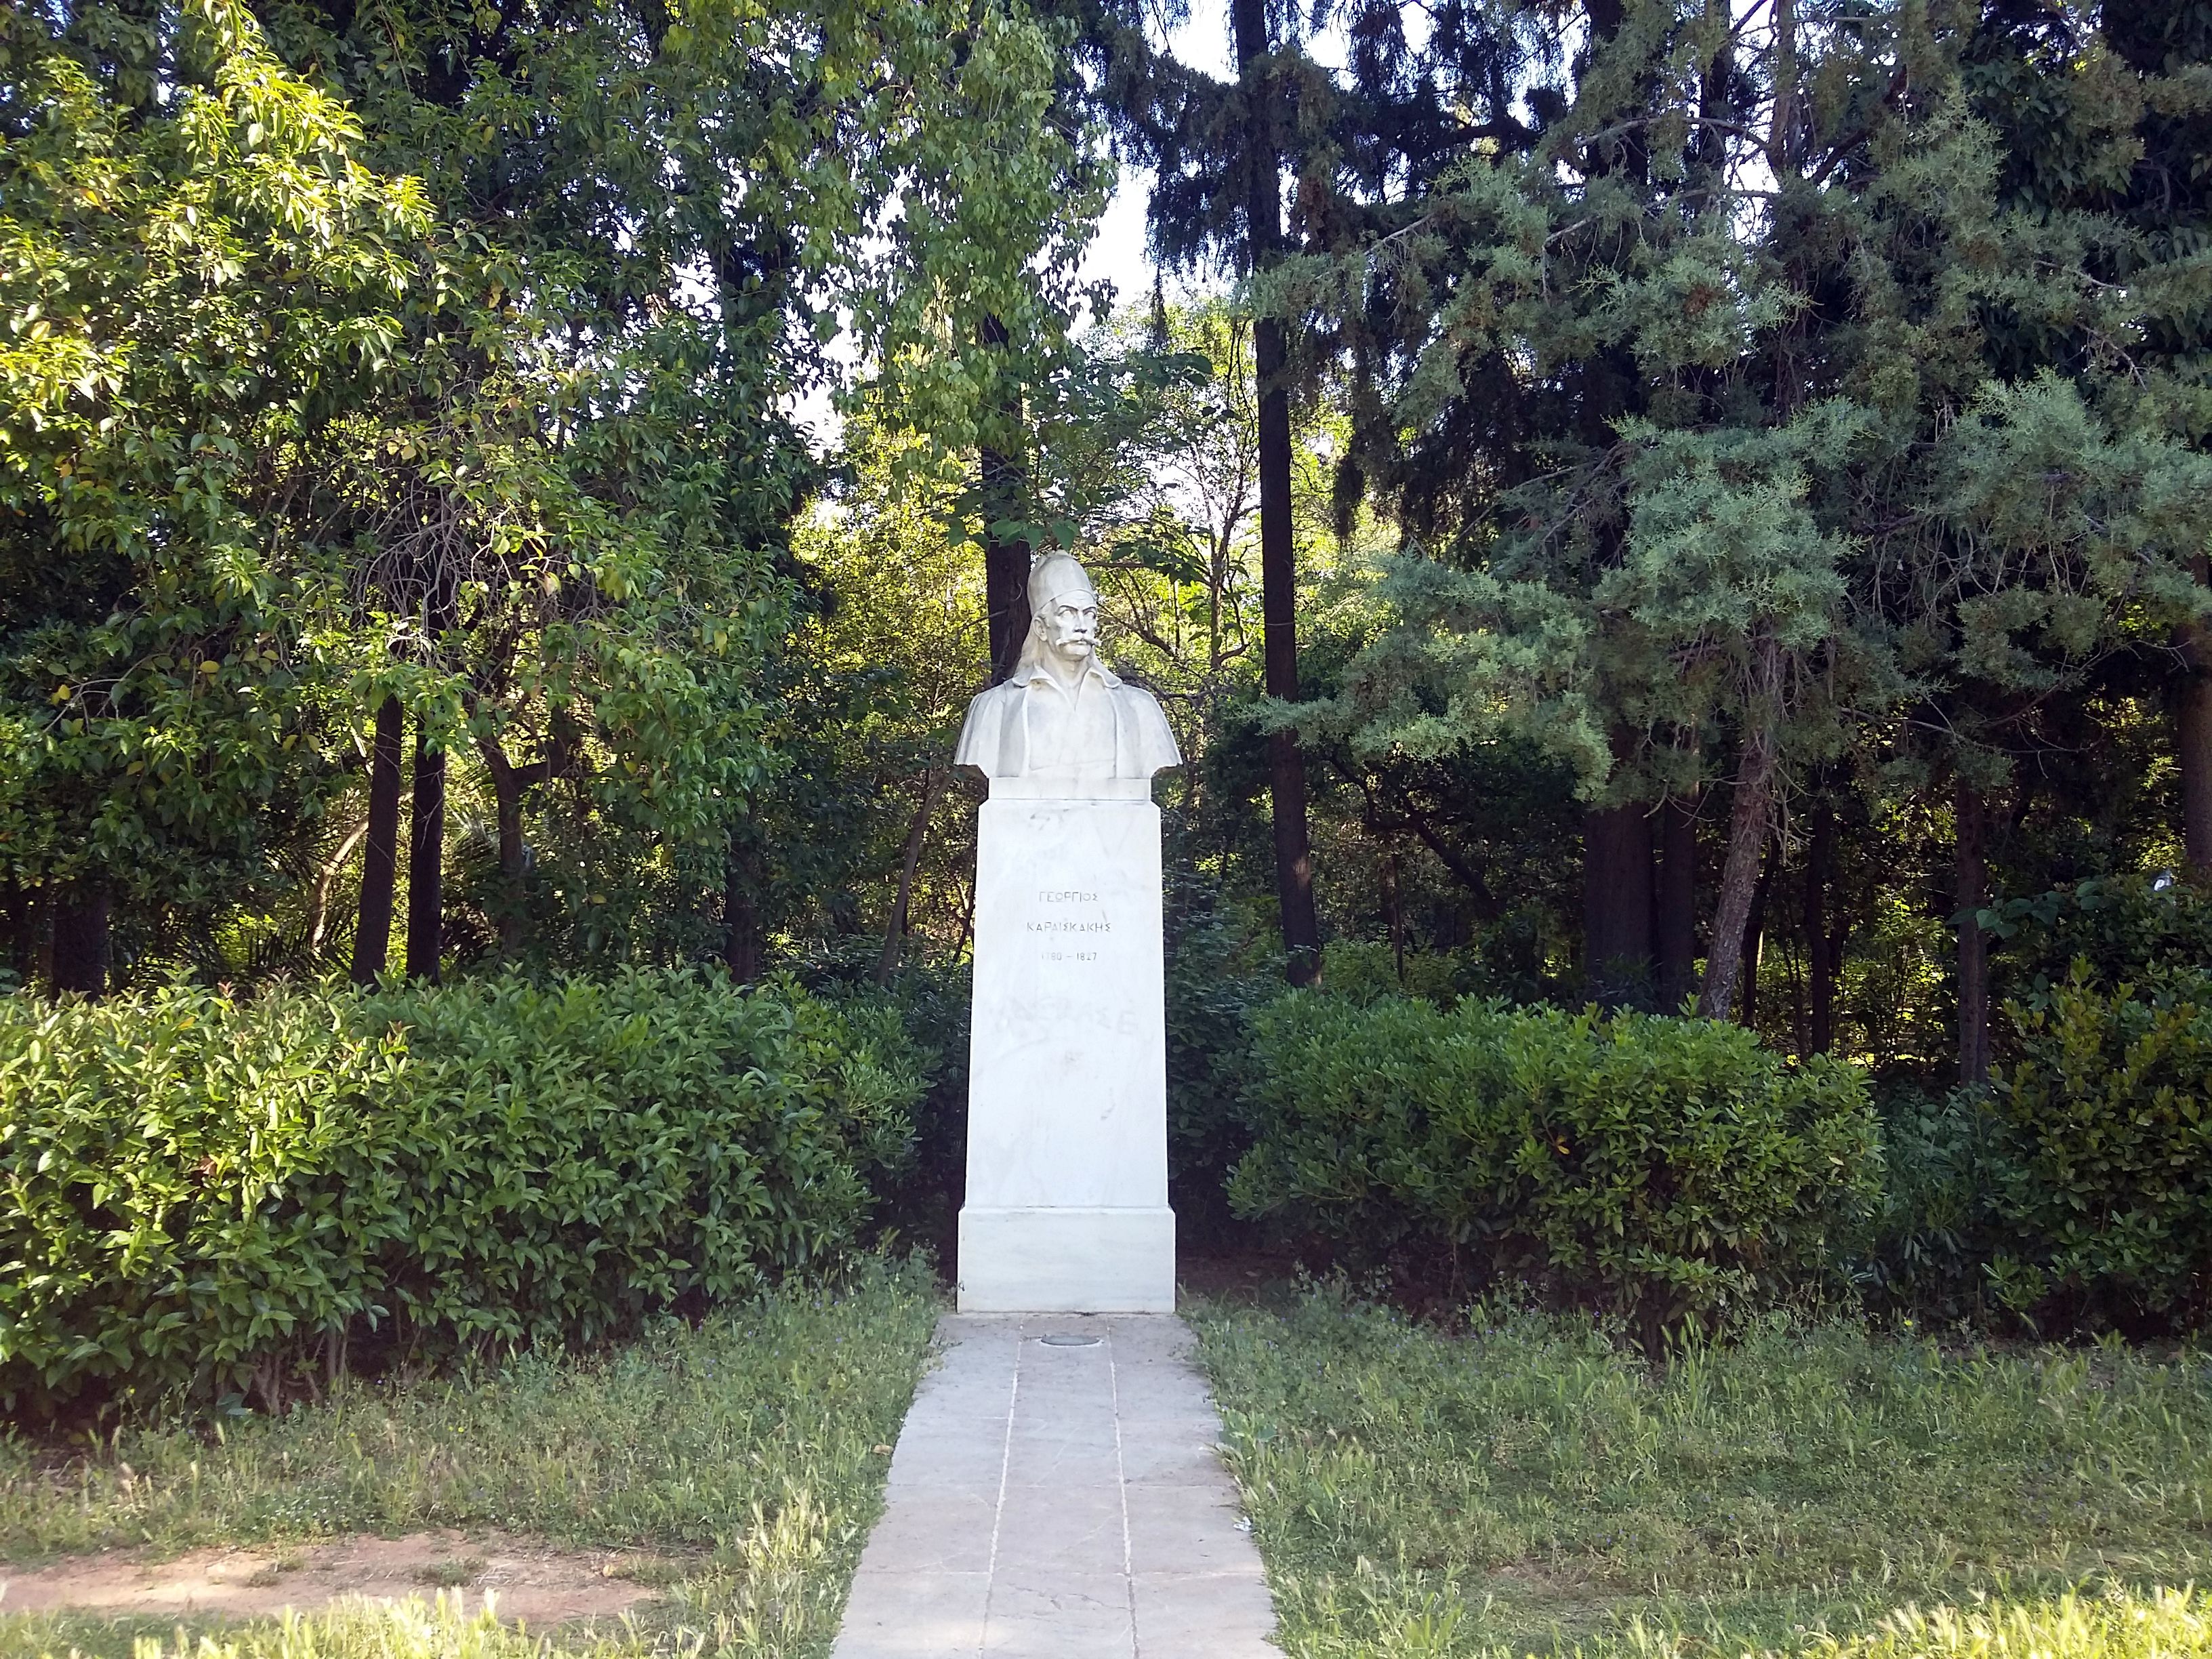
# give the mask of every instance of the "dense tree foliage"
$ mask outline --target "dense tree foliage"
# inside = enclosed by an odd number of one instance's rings
[[[1798,1041],[1829,1045],[1848,927],[1893,927],[1898,902],[1960,917],[1952,982],[1963,1073],[1985,1067],[1990,993],[1980,913],[1998,865],[2036,882],[2184,851],[2157,796],[2196,775],[2196,641],[2204,611],[2203,263],[2190,206],[2203,94],[2196,10],[1686,6],[1655,3],[1454,12],[1416,39],[1395,7],[1353,11],[1341,70],[1304,59],[1294,202],[1298,251],[1254,290],[1256,304],[1300,323],[1310,384],[1352,422],[1334,494],[1340,520],[1370,497],[1399,538],[1358,647],[1304,730],[1370,769],[1526,776],[1539,756],[1574,774],[1583,802],[1582,985],[1604,1000],[1676,1003],[1702,957],[1701,1012],[1757,1015],[1743,973],[1787,886],[1800,887]],[[1396,823],[1384,843],[1487,879],[1476,828]],[[1952,848],[1949,871],[1926,868],[1929,835]]]
[[[1856,1057],[1884,1082],[2028,1089],[2029,1036],[2083,956],[2080,1053],[2142,1018],[2122,990],[2183,966],[2212,860],[2211,8],[2187,0],[2134,5],[1681,0],[1230,7],[1228,76],[1179,63],[1150,9],[1109,3],[349,4],[57,3],[0,11],[0,914],[8,971],[64,990],[194,971],[210,980],[714,958],[746,981],[789,962],[817,976],[919,982],[965,955],[975,784],[948,766],[965,701],[1006,664],[1030,549],[1077,548],[1098,575],[1113,663],[1162,697],[1189,763],[1160,787],[1169,816],[1179,1046],[1195,1164],[1228,1166],[1237,999],[1284,968],[1328,984],[1733,1017],[1783,1050]],[[1150,170],[1152,252],[1194,289],[1105,308],[1077,276],[1116,155]],[[810,440],[796,410],[836,384],[839,431]]]
[[[409,971],[482,955],[566,962],[684,952],[750,905],[749,803],[788,768],[789,632],[803,606],[785,543],[817,464],[789,416],[840,321],[938,454],[970,442],[1003,378],[1054,361],[1073,311],[1069,275],[1097,185],[1079,130],[1051,122],[1057,59],[1045,29],[1005,9],[786,8],[263,9],[209,0],[176,10],[118,4],[13,9],[0,27],[9,325],[0,668],[10,763],[0,836],[16,958],[65,987],[99,988],[111,927],[130,963],[190,961],[228,975],[314,966],[352,944],[357,977],[379,971],[396,898],[404,727],[416,733],[405,885]],[[973,343],[984,313],[1018,329],[1019,351]]]

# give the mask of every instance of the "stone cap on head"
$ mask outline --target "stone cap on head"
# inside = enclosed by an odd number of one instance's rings
[[[1041,613],[1046,605],[1072,592],[1081,592],[1096,602],[1097,592],[1085,568],[1072,554],[1055,550],[1037,556],[1032,562],[1025,589],[1033,615]]]

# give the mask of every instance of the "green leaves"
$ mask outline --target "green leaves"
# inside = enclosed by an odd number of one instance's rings
[[[181,898],[226,885],[261,860],[271,829],[316,816],[335,779],[299,738],[326,719],[339,687],[325,646],[337,594],[325,571],[285,544],[276,501],[298,491],[302,448],[325,422],[379,396],[380,368],[401,328],[396,305],[431,224],[418,186],[377,176],[355,160],[360,125],[339,103],[280,66],[247,11],[227,0],[197,0],[174,21],[189,70],[161,116],[139,119],[64,43],[34,36],[5,73],[40,115],[0,149],[0,702],[21,712],[1,726],[21,793],[0,799],[0,863],[10,877],[64,880],[90,866]]]
[[[2004,1006],[2013,1062],[1998,1069],[1988,1105],[1995,1118],[1993,1201],[2009,1245],[1991,1265],[1994,1289],[2017,1312],[2032,1315],[2054,1291],[2112,1313],[2125,1309],[2160,1316],[2200,1314],[2212,1291],[2212,976],[2196,966],[2151,968],[2140,983],[2100,981],[2087,958],[2076,958],[2064,981]]]
[[[599,1340],[687,1295],[726,1301],[777,1274],[824,1264],[854,1245],[877,1183],[904,1164],[920,1078],[915,1055],[888,1016],[844,1013],[787,985],[743,996],[702,975],[641,972],[534,985],[515,979],[351,994],[273,993],[249,1003],[181,988],[97,1006],[0,1000],[0,1398],[43,1407],[88,1390],[261,1391],[266,1405],[332,1340],[380,1341],[434,1355],[477,1344]]]
[[[1646,801],[1747,776],[1740,753],[1775,750],[1778,799],[1848,760],[1867,781],[1905,766],[2002,775],[2058,701],[2127,658],[2169,676],[2172,629],[2201,625],[2206,602],[2190,567],[2205,555],[2202,117],[2195,45],[2127,46],[2132,13],[1883,10],[1850,28],[1719,37],[1714,14],[1666,0],[1632,0],[1570,50],[1532,17],[1525,38],[1493,21],[1480,63],[1516,69],[1492,84],[1448,51],[1413,59],[1494,138],[1437,163],[1411,149],[1400,173],[1350,173],[1325,151],[1301,179],[1308,247],[1256,296],[1276,316],[1317,321],[1358,412],[1353,456],[1401,521],[1407,565],[1387,577],[1388,627],[1352,665],[1333,724],[1366,748],[1445,756],[1518,726],[1577,768],[1586,793]]]
[[[100,0],[26,19],[0,48],[0,882],[41,891],[81,878],[115,895],[119,972],[224,957],[217,935],[277,927],[310,969],[342,950],[368,712],[391,696],[453,764],[456,811],[496,824],[495,876],[453,848],[450,939],[513,962],[691,955],[725,885],[730,839],[768,786],[798,766],[776,658],[793,645],[787,537],[817,467],[786,409],[829,376],[822,345],[846,328],[941,465],[1064,357],[1075,266],[1105,184],[1080,125],[1061,119],[1060,38],[1018,6],[857,0],[708,0],[671,21],[659,8],[284,7],[203,0],[146,15]],[[1004,322],[1011,344],[986,348],[984,317]]]
[[[1285,1212],[1374,1259],[1454,1263],[1460,1292],[1491,1278],[1524,1278],[1660,1327],[1769,1303],[1830,1272],[1845,1231],[1879,1190],[1880,1143],[1862,1078],[1852,1066],[1823,1058],[1794,1066],[1761,1048],[1754,1034],[1726,1023],[1462,1003],[1450,1011],[1396,997],[1362,1005],[1293,992],[1261,1015],[1249,1103],[1258,1140],[1231,1180],[1231,1197],[1244,1212]]]

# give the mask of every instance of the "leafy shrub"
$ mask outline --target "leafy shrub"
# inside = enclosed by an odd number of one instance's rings
[[[1775,1297],[1825,1266],[1847,1222],[1863,1212],[1879,1188],[1879,1130],[1857,1072],[1826,1057],[1793,1065],[1762,1048],[1753,1034],[1731,1024],[1624,1013],[1605,1016],[1465,1001],[1449,1011],[1407,999],[1360,1005],[1301,991],[1277,1000],[1258,1018],[1252,1097],[1259,1141],[1232,1178],[1232,1197],[1246,1213],[1286,1212],[1360,1255],[1442,1274],[1455,1293],[1468,1281],[1516,1277],[1633,1317],[1649,1341],[1674,1322]]]
[[[1238,1230],[1224,1193],[1230,1171],[1252,1145],[1242,1094],[1249,1069],[1254,1012],[1282,990],[1281,957],[1256,948],[1218,904],[1211,884],[1170,866],[1165,911],[1164,987],[1170,1194],[1180,1240],[1202,1247],[1223,1243]]]
[[[2094,981],[2108,987],[2124,979],[2140,983],[2146,972],[2160,967],[2193,967],[2212,961],[2212,896],[2191,883],[2133,873],[2096,878],[2043,893],[2008,900],[1984,914],[1995,939],[1994,966],[2002,987],[2014,995],[2027,996],[2069,981],[2077,963],[2086,963]]]
[[[1470,969],[1462,952],[1437,950],[1408,951],[1401,962],[1388,943],[1339,939],[1325,944],[1321,987],[1332,995],[1362,1004],[1402,996],[1445,1006],[1463,995]]]
[[[2212,973],[2193,969],[2152,969],[2142,984],[2098,985],[2090,962],[2078,958],[2063,982],[2004,1006],[2009,1063],[1997,1067],[1989,1101],[1995,1121],[1992,1200],[2010,1245],[1991,1267],[2000,1297],[2021,1313],[2063,1293],[2076,1316],[2094,1310],[2166,1320],[2200,1316],[2212,1306]]]
[[[97,1005],[0,999],[0,1401],[46,1411],[88,1389],[252,1389],[270,1405],[316,1361],[333,1370],[356,1334],[428,1358],[465,1347],[601,1339],[679,1299],[742,1296],[771,1275],[831,1259],[852,1245],[869,1209],[871,1183],[908,1157],[908,1110],[921,1085],[910,1048],[888,1011],[842,1010],[785,985],[744,995],[693,973],[633,971],[535,985],[514,977],[358,993],[280,992],[245,1002],[184,987]]]
[[[1952,1321],[1977,1321],[1987,1312],[1988,1266],[1996,1246],[1997,1221],[1990,1202],[1993,1173],[1990,1116],[1979,1091],[1963,1089],[1935,1095],[1908,1085],[1876,1089],[1883,1152],[1883,1188],[1863,1254],[1853,1273],[1878,1304]]]
[[[801,962],[795,971],[810,989],[846,1008],[896,1018],[920,1064],[925,1082],[908,1112],[914,1124],[913,1153],[889,1182],[878,1186],[874,1223],[908,1243],[921,1245],[948,1269],[957,1253],[957,1215],[964,1191],[970,1022],[970,966],[963,960],[933,959],[909,951],[886,987],[875,984],[881,940],[866,938],[851,949],[834,941]]]

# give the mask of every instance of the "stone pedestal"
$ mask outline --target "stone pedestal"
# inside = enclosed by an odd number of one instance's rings
[[[1002,783],[980,811],[966,1200],[960,1218],[958,1306],[962,1311],[1172,1312],[1175,1287],[1174,1218],[1167,1202],[1164,1002],[1159,812],[1141,781],[1129,780],[1112,799],[1011,798]]]

